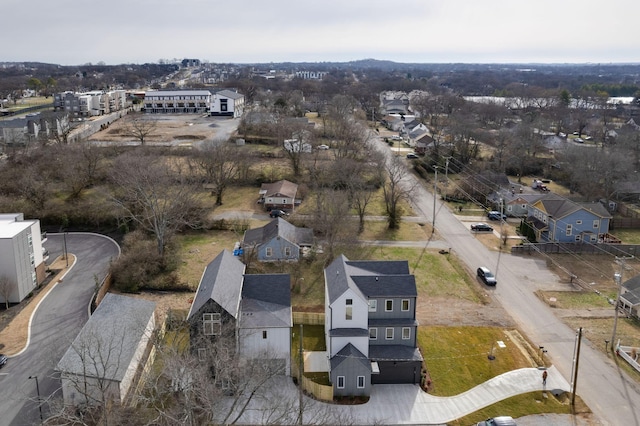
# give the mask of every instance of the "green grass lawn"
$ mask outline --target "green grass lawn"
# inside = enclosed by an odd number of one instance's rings
[[[607,299],[616,299],[616,293],[612,292],[605,294],[598,294],[594,292],[578,291],[545,291],[537,293],[540,298],[548,304],[551,298],[556,298],[552,305],[553,307],[563,309],[577,309],[600,308],[609,308],[613,310],[612,306]]]
[[[509,371],[531,365],[504,329],[489,327],[418,327],[418,343],[431,379],[430,393],[437,396],[453,396],[464,392],[487,380]],[[570,406],[552,396],[544,398],[541,392],[532,392],[505,400],[451,423],[453,425],[469,425],[492,416],[509,414],[514,417],[540,413],[570,413]],[[505,342],[506,348],[498,348],[497,341]],[[494,360],[487,359],[490,352],[495,356]]]
[[[611,232],[625,244],[640,244],[640,229],[617,229]]]

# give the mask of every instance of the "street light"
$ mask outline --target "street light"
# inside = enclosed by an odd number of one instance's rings
[[[36,376],[30,376],[27,378],[31,379],[35,379],[36,385],[37,397],[39,412],[40,416],[41,424],[43,423],[43,415],[42,410],[41,399],[40,395],[38,377]]]

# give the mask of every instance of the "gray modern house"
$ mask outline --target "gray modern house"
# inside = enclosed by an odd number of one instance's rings
[[[370,394],[372,384],[383,383],[419,383],[423,359],[416,344],[417,321],[415,315],[417,296],[415,277],[409,273],[408,261],[350,261],[342,254],[325,269],[325,337],[330,363],[330,378],[336,396],[357,396]]]

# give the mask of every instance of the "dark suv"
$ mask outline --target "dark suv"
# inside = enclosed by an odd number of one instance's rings
[[[485,267],[479,267],[477,270],[477,275],[486,285],[490,286],[494,286],[498,283],[497,282],[495,277],[489,269]]]
[[[493,228],[487,224],[485,223],[477,223],[471,225],[471,229],[472,231],[481,232],[492,232]]]
[[[0,368],[4,366],[7,362],[8,357],[3,354],[0,354]]]
[[[271,218],[275,218],[279,217],[288,216],[288,212],[287,214],[285,211],[278,209],[274,209],[270,211],[269,215]]]

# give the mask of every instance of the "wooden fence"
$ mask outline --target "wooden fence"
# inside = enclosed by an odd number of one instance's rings
[[[293,312],[293,321],[294,325],[302,324],[307,325],[324,325],[325,321],[325,313],[305,312]]]
[[[306,377],[302,376],[302,389],[306,392],[312,395],[316,399],[323,401],[333,401],[334,394],[333,393],[333,387],[328,385],[324,385],[317,383],[310,379]],[[292,376],[298,378],[300,377],[299,366],[299,361],[292,357],[291,364],[291,372]]]

